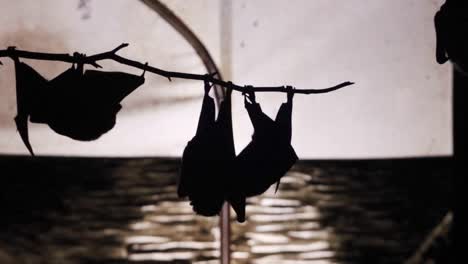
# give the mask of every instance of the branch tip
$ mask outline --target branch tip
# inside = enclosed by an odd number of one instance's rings
[[[115,53],[124,48],[130,45],[127,43],[123,43],[121,44],[117,47],[111,51],[111,53]]]

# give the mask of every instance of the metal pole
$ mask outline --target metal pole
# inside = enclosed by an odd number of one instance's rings
[[[232,0],[221,0],[220,23],[221,21],[220,28],[221,34],[220,44],[221,48],[220,61],[220,70],[227,79],[232,79]],[[220,226],[219,224],[221,235],[220,245],[221,255],[221,264],[230,264],[231,255],[230,242],[231,238],[230,219],[230,206],[228,202],[225,202],[220,215]]]

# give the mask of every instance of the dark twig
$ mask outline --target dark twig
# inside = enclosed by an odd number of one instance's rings
[[[90,64],[97,68],[101,67],[97,62],[97,61],[109,59],[126,65],[144,70],[164,77],[169,79],[176,78],[206,81],[241,92],[255,91],[256,92],[286,92],[291,91],[284,86],[270,87],[249,87],[241,86],[220,80],[215,78],[211,75],[204,75],[169,71],[167,71],[132,60],[122,57],[115,53],[129,45],[127,43],[123,43],[116,48],[110,51],[86,57],[66,54],[44,53],[27,51],[11,48],[4,50],[0,50],[0,57],[6,57],[15,58],[13,57],[41,60],[56,61],[60,61],[72,63],[77,63]],[[293,92],[300,94],[315,94],[326,93],[334,91],[353,84],[352,82],[344,82],[332,87],[321,89],[294,89]]]

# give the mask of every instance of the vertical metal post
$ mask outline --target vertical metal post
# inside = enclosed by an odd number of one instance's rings
[[[230,262],[230,237],[231,233],[230,226],[230,206],[228,202],[225,202],[222,209],[220,216],[220,225],[221,239],[220,243],[221,255],[221,264],[229,264]]]
[[[232,5],[232,0],[220,0],[221,7],[220,18],[220,31],[221,35],[220,44],[220,49],[221,53],[220,55],[221,61],[220,65],[221,71],[224,77],[229,80],[232,79]],[[220,243],[221,257],[221,264],[229,264],[231,255],[230,246],[231,231],[230,226],[230,206],[228,202],[225,202],[220,215],[220,225],[221,239]]]

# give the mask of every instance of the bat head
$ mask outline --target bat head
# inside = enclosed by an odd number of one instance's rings
[[[189,195],[189,199],[191,200],[190,204],[195,212],[198,214],[205,216],[211,216],[218,215],[221,210],[222,206],[223,206],[224,200],[222,197],[216,197],[212,195],[209,195],[209,193],[204,193],[206,194],[201,194]]]

